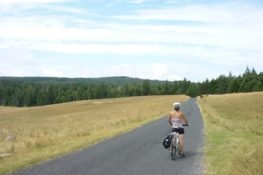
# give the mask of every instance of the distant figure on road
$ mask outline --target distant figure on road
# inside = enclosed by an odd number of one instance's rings
[[[180,147],[181,157],[185,157],[184,150],[184,125],[188,126],[188,121],[186,117],[183,112],[180,111],[180,103],[176,102],[174,103],[173,104],[173,111],[170,112],[169,117],[169,124],[170,124],[172,128],[172,132],[178,132],[179,134]]]

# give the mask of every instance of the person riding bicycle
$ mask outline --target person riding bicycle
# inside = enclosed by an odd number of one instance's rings
[[[180,111],[180,103],[176,102],[174,103],[173,104],[173,111],[170,112],[169,117],[169,124],[170,124],[172,128],[172,132],[178,132],[179,134],[180,147],[180,151],[181,157],[185,157],[184,150],[184,125],[188,126],[188,121],[186,117],[183,112]]]

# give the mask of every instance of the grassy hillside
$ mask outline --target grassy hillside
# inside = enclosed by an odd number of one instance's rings
[[[216,95],[211,95],[201,98],[198,100],[205,122],[205,131],[207,135],[205,152],[206,156],[206,174],[212,175],[242,175],[240,174],[249,175],[260,175],[263,171],[263,151],[262,147],[263,143],[263,92],[258,92],[256,93],[244,93],[238,94]]]
[[[37,107],[18,108],[12,107],[0,107],[0,174],[26,166],[74,150],[96,143],[102,139],[109,138],[137,127],[144,123],[154,120],[168,113],[171,109],[171,104],[175,101],[182,101],[187,99],[187,96],[176,96],[157,96],[135,97],[96,100],[92,100]]]

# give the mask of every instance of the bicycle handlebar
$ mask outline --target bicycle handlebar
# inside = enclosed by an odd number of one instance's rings
[[[189,123],[187,124],[183,124],[183,126],[190,126],[192,124]]]

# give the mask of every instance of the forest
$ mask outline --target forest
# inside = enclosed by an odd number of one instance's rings
[[[125,77],[114,77],[92,78],[63,78],[41,77],[0,77],[0,105],[7,106],[37,106],[60,103],[73,101],[93,99],[111,98],[122,97],[137,96],[158,95],[185,94],[194,97],[202,95],[245,92],[262,91],[263,89],[263,73],[261,72],[257,73],[255,69],[247,67],[244,73],[238,76],[233,76],[231,72],[227,75],[222,75],[214,79],[201,82],[192,82],[185,79],[181,81],[164,81],[144,79]]]

